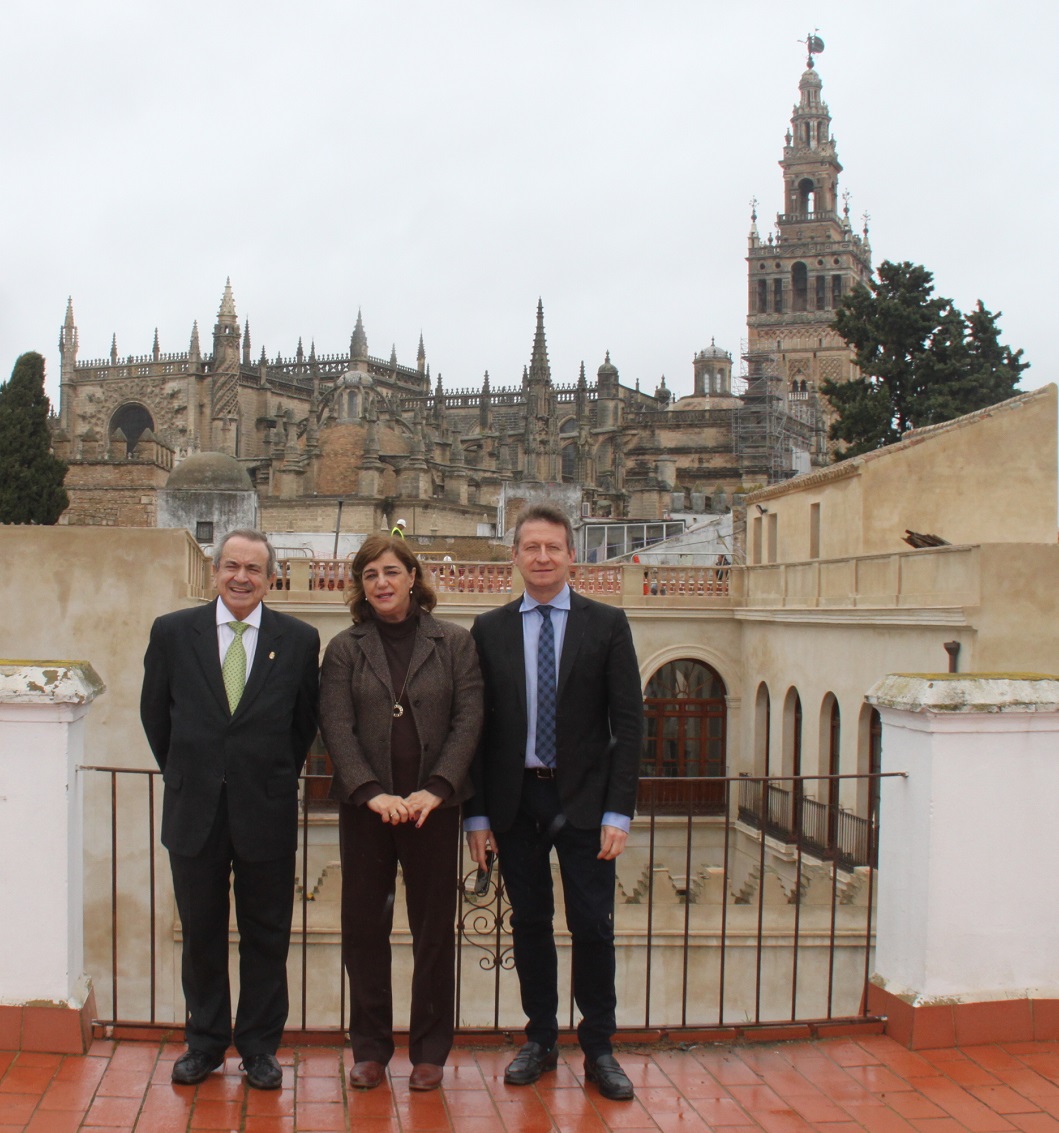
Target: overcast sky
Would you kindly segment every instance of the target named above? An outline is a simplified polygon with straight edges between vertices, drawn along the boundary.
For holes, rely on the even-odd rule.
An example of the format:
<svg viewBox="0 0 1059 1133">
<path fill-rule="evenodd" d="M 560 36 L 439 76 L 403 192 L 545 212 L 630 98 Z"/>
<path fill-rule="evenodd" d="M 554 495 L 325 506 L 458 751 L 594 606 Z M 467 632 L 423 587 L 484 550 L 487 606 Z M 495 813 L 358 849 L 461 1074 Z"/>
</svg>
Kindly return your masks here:
<svg viewBox="0 0 1059 1133">
<path fill-rule="evenodd" d="M 254 353 L 292 355 L 300 335 L 322 353 L 346 352 L 359 306 L 372 354 L 413 364 L 421 330 L 433 375 L 442 372 L 446 390 L 517 384 L 531 353 L 537 298 L 542 297 L 554 381 L 574 382 L 581 360 L 593 375 L 608 348 L 625 384 L 653 390 L 662 374 L 678 395 L 691 391 L 693 354 L 712 340 L 737 355 L 745 335 L 748 201 L 756 195 L 763 237 L 782 204 L 779 158 L 806 55 L 798 40 L 817 27 L 827 47 L 818 60 L 856 228 L 867 209 L 875 261 L 910 259 L 934 271 L 937 290 L 967 310 L 979 297 L 1002 316 L 1003 339 L 1027 352 L 1026 388 L 1057 379 L 1059 355 L 1055 310 L 1056 221 L 1059 6 L 1038 0 L 890 0 L 886 3 L 675 0 L 450 0 L 446 3 L 348 0 L 194 0 L 165 4 L 140 0 L 7 0 L 2 21 L 0 144 L 6 171 L 0 189 L 0 377 L 26 349 L 45 353 L 52 399 L 59 389 L 57 339 L 68 295 L 73 297 L 82 360 L 106 355 L 114 332 L 121 355 L 147 353 L 157 325 L 162 351 L 185 351 L 196 318 L 207 350 L 226 276 L 231 277 L 239 319 L 249 318 Z"/>
</svg>

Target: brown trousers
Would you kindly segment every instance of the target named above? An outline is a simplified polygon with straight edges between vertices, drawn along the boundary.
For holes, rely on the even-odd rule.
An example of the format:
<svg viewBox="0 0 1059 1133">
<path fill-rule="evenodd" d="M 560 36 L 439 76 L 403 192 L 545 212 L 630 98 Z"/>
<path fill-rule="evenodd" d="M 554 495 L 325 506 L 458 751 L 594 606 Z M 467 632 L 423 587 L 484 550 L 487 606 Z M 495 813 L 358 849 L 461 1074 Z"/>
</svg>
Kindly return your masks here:
<svg viewBox="0 0 1059 1133">
<path fill-rule="evenodd" d="M 455 983 L 455 920 L 458 890 L 458 860 L 460 833 L 460 807 L 439 808 L 432 812 L 420 830 L 409 822 L 393 828 L 365 806 L 343 804 L 340 808 L 339 829 L 342 866 L 342 955 L 350 985 L 350 1039 L 355 1060 L 387 1063 L 394 1052 L 390 939 L 398 862 L 402 868 L 413 947 L 413 971 L 410 1020 L 409 1051 L 411 1062 L 444 1065 L 453 1042 Z"/>
</svg>

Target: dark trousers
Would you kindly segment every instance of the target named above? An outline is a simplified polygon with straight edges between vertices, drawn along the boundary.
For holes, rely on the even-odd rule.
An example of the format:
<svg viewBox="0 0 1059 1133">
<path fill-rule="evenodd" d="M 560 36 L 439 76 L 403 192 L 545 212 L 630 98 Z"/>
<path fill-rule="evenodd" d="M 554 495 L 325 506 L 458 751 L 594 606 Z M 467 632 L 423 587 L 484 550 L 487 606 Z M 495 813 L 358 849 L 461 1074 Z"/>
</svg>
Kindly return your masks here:
<svg viewBox="0 0 1059 1133">
<path fill-rule="evenodd" d="M 398 862 L 403 874 L 413 954 L 409 1048 L 411 1062 L 444 1065 L 453 1042 L 455 986 L 455 920 L 457 899 L 460 816 L 458 807 L 436 809 L 418 830 L 412 822 L 390 827 L 365 806 L 341 805 L 339 826 L 342 867 L 342 954 L 350 984 L 350 1040 L 355 1060 L 387 1063 L 394 1052 L 390 939 Z"/>
<path fill-rule="evenodd" d="M 611 1038 L 616 1027 L 614 924 L 615 861 L 599 861 L 600 829 L 575 829 L 564 819 L 555 782 L 525 774 L 519 812 L 510 830 L 496 833 L 500 867 L 512 909 L 511 921 L 515 964 L 519 977 L 527 1038 L 549 1049 L 558 1037 L 557 955 L 553 931 L 554 900 L 550 862 L 551 846 L 556 848 L 564 890 L 566 920 L 572 939 L 572 982 L 575 1002 L 583 1017 L 578 1027 L 579 1043 L 590 1059 L 611 1052 Z"/>
<path fill-rule="evenodd" d="M 239 938 L 240 989 L 234 1029 L 234 1044 L 244 1059 L 258 1053 L 276 1053 L 288 1014 L 287 961 L 292 918 L 295 868 L 295 855 L 263 862 L 248 862 L 238 857 L 230 839 L 226 794 L 222 792 L 215 820 L 203 850 L 193 858 L 170 853 L 175 895 L 183 933 L 182 982 L 187 1009 L 186 1039 L 189 1048 L 220 1057 L 233 1040 L 229 975 L 229 884 L 233 880 Z"/>
</svg>

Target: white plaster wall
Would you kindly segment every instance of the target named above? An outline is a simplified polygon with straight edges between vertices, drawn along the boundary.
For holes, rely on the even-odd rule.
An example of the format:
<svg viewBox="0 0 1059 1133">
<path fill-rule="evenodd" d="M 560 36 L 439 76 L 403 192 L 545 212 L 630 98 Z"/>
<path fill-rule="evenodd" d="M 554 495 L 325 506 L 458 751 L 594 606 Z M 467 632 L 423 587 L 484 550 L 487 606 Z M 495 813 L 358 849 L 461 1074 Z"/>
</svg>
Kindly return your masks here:
<svg viewBox="0 0 1059 1133">
<path fill-rule="evenodd" d="M 83 753 L 84 706 L 0 703 L 0 896 L 0 1003 L 19 1004 L 36 1001 L 82 1004 L 83 1000 L 83 889 L 81 859 L 82 833 L 81 776 L 74 771 Z"/>
<path fill-rule="evenodd" d="M 1059 827 L 1054 818 L 1055 799 L 1059 796 L 1059 716 L 1055 713 L 963 712 L 956 714 L 912 713 L 879 706 L 883 721 L 883 771 L 907 771 L 908 778 L 882 780 L 876 974 L 887 990 L 918 1002 L 1059 996 L 1059 907 L 1053 873 L 1059 858 Z"/>
</svg>

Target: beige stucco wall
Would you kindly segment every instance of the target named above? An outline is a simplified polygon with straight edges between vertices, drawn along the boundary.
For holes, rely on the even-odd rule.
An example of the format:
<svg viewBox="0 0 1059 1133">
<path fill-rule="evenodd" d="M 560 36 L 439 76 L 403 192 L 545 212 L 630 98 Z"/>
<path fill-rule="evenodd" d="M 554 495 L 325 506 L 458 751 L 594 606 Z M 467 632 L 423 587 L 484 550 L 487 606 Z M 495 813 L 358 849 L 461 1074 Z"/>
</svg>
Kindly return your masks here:
<svg viewBox="0 0 1059 1133">
<path fill-rule="evenodd" d="M 748 499 L 748 562 L 796 562 L 812 558 L 810 539 L 812 505 L 820 507 L 820 559 L 903 550 L 905 530 L 938 535 L 951 544 L 1055 542 L 1059 494 L 1056 437 L 1059 390 L 1052 384 L 955 421 L 912 433 L 901 443 L 753 494 Z M 776 558 L 769 559 L 767 527 L 776 523 Z M 755 558 L 754 527 L 762 527 L 762 555 Z"/>
</svg>

